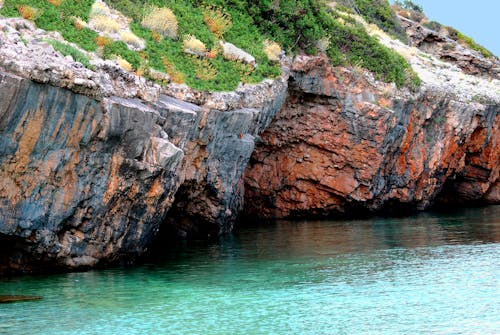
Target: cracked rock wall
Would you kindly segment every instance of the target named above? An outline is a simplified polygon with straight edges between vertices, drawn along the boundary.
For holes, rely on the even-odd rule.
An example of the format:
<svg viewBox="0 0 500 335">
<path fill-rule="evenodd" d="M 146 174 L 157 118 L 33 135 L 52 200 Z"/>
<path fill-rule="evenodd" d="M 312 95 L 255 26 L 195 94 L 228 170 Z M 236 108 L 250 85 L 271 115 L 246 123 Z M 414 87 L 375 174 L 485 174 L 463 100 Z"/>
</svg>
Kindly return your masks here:
<svg viewBox="0 0 500 335">
<path fill-rule="evenodd" d="M 264 129 L 281 106 L 286 94 L 287 76 L 274 81 L 267 81 L 240 91 L 232 107 L 211 102 L 216 96 L 197 106 L 162 94 L 154 103 L 134 98 L 106 97 L 99 100 L 64 89 L 34 82 L 16 75 L 0 72 L 0 243 L 10 247 L 0 255 L 0 272 L 22 272 L 83 268 L 120 259 L 132 259 L 146 250 L 162 225 L 169 225 L 180 235 L 200 231 L 214 233 L 229 231 L 242 205 L 241 176 L 253 150 L 255 136 Z M 254 96 L 252 104 L 246 104 L 245 95 Z M 190 225 L 186 227 L 186 218 L 190 219 Z"/>
<path fill-rule="evenodd" d="M 336 215 L 391 210 L 425 210 L 437 202 L 496 203 L 500 202 L 498 187 L 500 163 L 500 105 L 498 101 L 479 103 L 463 99 L 449 92 L 425 89 L 415 94 L 394 94 L 395 88 L 379 83 L 375 84 L 354 69 L 332 68 L 326 58 L 298 56 L 292 67 L 288 98 L 284 107 L 261 137 L 245 173 L 245 212 L 249 215 L 272 218 L 286 218 Z"/>
</svg>

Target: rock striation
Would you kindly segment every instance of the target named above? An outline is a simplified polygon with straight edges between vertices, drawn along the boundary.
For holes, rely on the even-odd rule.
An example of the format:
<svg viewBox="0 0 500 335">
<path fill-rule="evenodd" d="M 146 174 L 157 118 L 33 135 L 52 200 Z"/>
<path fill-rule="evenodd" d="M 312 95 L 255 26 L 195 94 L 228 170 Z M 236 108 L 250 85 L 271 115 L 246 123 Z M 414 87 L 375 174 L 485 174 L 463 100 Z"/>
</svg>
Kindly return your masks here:
<svg viewBox="0 0 500 335">
<path fill-rule="evenodd" d="M 450 92 L 425 89 L 415 94 L 404 93 L 380 83 L 374 84 L 371 78 L 356 70 L 331 67 L 326 58 L 298 56 L 293 64 L 290 79 L 289 96 L 283 108 L 269 127 L 262 135 L 245 173 L 246 214 L 276 218 L 306 217 L 388 210 L 429 209 L 442 194 L 440 201 L 455 201 L 499 203 L 498 190 L 500 162 L 500 102 L 492 98 L 482 103 L 464 99 Z"/>
<path fill-rule="evenodd" d="M 195 105 L 162 94 L 154 104 L 140 100 L 111 97 L 99 101 L 64 89 L 42 84 L 0 71 L 0 241 L 3 245 L 12 244 L 1 256 L 8 258 L 7 266 L 30 271 L 25 265 L 35 262 L 55 264 L 65 268 L 76 268 L 96 265 L 100 261 L 110 261 L 143 253 L 162 224 L 169 224 L 183 236 L 188 231 L 202 230 L 214 234 L 230 230 L 242 204 L 241 177 L 254 147 L 254 137 L 264 129 L 281 106 L 286 92 L 286 79 L 263 83 L 253 88 L 268 96 L 243 108 L 221 110 Z M 184 227 L 187 219 L 196 226 Z M 171 208 L 171 215 L 165 216 Z"/>
<path fill-rule="evenodd" d="M 0 19 L 0 114 L 0 273 L 82 269 L 119 260 L 131 260 L 145 252 L 160 231 L 176 238 L 197 235 L 208 236 L 230 231 L 240 213 L 270 218 L 308 216 L 390 209 L 425 209 L 437 203 L 500 203 L 499 154 L 500 95 L 498 81 L 464 75 L 459 68 L 415 52 L 407 52 L 410 62 L 425 81 L 420 92 L 411 92 L 378 82 L 369 74 L 357 68 L 331 67 L 325 57 L 297 56 L 293 62 L 284 58 L 281 77 L 254 85 L 240 85 L 234 92 L 200 92 L 183 85 L 171 84 L 161 87 L 122 69 L 112 62 L 92 58 L 93 70 L 57 53 L 44 39 L 61 39 L 56 33 L 47 33 L 20 19 Z M 409 47 L 382 36 L 381 41 L 402 52 Z"/>
<path fill-rule="evenodd" d="M 0 272 L 40 272 L 49 266 L 51 270 L 85 268 L 121 259 L 132 259 L 146 250 L 162 225 L 183 236 L 190 232 L 217 234 L 231 229 L 235 218 L 243 206 L 241 176 L 254 148 L 254 139 L 270 122 L 284 102 L 287 88 L 287 69 L 283 68 L 283 76 L 275 80 L 267 80 L 257 85 L 241 85 L 235 92 L 225 93 L 196 92 L 183 85 L 172 85 L 163 89 L 119 68 L 111 62 L 96 63 L 96 70 L 92 71 L 56 53 L 51 46 L 37 39 L 45 33 L 23 20 L 6 19 L 1 22 L 9 34 L 0 34 L 0 42 L 4 47 L 0 52 Z M 29 34 L 31 41 L 20 43 L 21 35 Z M 39 55 L 38 60 L 30 61 L 31 55 Z M 80 82 L 86 82 L 85 89 L 81 90 Z"/>
</svg>

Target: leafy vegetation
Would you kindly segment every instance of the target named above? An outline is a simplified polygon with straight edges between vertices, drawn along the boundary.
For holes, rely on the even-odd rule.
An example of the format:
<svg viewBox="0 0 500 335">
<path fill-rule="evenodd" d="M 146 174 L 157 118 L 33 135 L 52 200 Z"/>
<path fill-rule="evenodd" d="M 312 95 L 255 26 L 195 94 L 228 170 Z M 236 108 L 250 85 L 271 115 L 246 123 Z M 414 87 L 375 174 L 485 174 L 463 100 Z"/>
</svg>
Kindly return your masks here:
<svg viewBox="0 0 500 335">
<path fill-rule="evenodd" d="M 77 29 L 71 19 L 73 17 L 80 17 L 87 22 L 90 10 L 94 0 L 68 1 L 70 0 L 63 1 L 57 6 L 48 1 L 36 0 L 5 0 L 4 5 L 0 12 L 4 16 L 19 16 L 22 12 L 24 8 L 29 7 L 34 9 L 37 13 L 33 20 L 39 28 L 49 31 L 59 31 L 66 40 L 76 43 L 82 48 L 88 51 L 94 51 L 96 47 L 94 40 L 98 34 L 87 28 Z"/>
<path fill-rule="evenodd" d="M 129 49 L 127 45 L 122 41 L 112 41 L 103 46 L 103 56 L 107 59 L 114 59 L 118 56 L 125 60 L 133 66 L 131 67 L 135 70 L 139 68 L 143 60 L 140 55 L 140 54 L 134 51 Z"/>
<path fill-rule="evenodd" d="M 448 31 L 450 38 L 451 38 L 458 42 L 466 45 L 472 49 L 477 51 L 479 52 L 485 57 L 490 58 L 488 57 L 493 57 L 493 54 L 488 50 L 484 47 L 480 45 L 476 42 L 470 37 L 465 35 L 459 31 L 451 27 L 445 27 Z"/>
<path fill-rule="evenodd" d="M 414 86 L 420 84 L 417 76 L 403 57 L 382 45 L 374 38 L 368 35 L 364 28 L 352 18 L 345 16 L 315 0 L 300 0 L 283 2 L 263 1 L 256 5 L 254 1 L 244 0 L 218 0 L 213 2 L 221 6 L 229 7 L 232 17 L 237 13 L 249 13 L 255 25 L 260 28 L 261 33 L 283 46 L 289 54 L 301 49 L 311 54 L 317 53 L 321 45 L 327 45 L 327 53 L 330 57 L 334 65 L 343 65 L 354 64 L 362 66 L 375 73 L 376 78 L 390 82 L 394 81 L 399 86 L 410 84 Z M 383 0 L 384 4 L 389 8 L 387 0 Z M 326 36 L 328 40 L 324 41 Z"/>
<path fill-rule="evenodd" d="M 414 12 L 424 13 L 423 8 L 423 7 L 417 4 L 416 4 L 410 0 L 396 0 L 394 4 L 401 8 L 407 10 L 416 11 Z"/>
<path fill-rule="evenodd" d="M 328 54 L 334 64 L 355 64 L 368 69 L 372 71 L 378 79 L 384 80 L 388 82 L 395 82 L 397 86 L 402 86 L 406 85 L 411 87 L 420 86 L 420 80 L 403 57 L 397 53 L 383 46 L 375 39 L 369 36 L 362 26 L 356 25 L 343 24 L 338 21 L 331 22 L 331 29 L 330 33 L 332 45 L 328 50 Z"/>
<path fill-rule="evenodd" d="M 388 0 L 354 0 L 355 4 L 362 15 L 368 22 L 375 24 L 383 30 L 393 36 L 408 44 L 409 43 L 409 39 L 404 29 L 401 25 L 394 11 L 389 4 Z"/>
<path fill-rule="evenodd" d="M 33 21 L 39 16 L 40 12 L 38 9 L 25 5 L 18 5 L 17 8 L 18 11 L 22 18 Z"/>
<path fill-rule="evenodd" d="M 203 9 L 203 17 L 206 24 L 209 29 L 218 39 L 222 39 L 224 34 L 231 28 L 232 24 L 231 18 L 229 14 L 225 11 L 214 6 L 208 6 Z"/>
<path fill-rule="evenodd" d="M 54 49 L 59 52 L 65 56 L 70 56 L 76 61 L 81 63 L 86 67 L 93 70 L 96 68 L 94 66 L 90 64 L 90 58 L 79 50 L 68 44 L 63 43 L 55 40 L 49 40 L 51 39 L 47 40 L 46 41 L 46 42 L 53 46 Z"/>
<path fill-rule="evenodd" d="M 400 15 L 416 22 L 422 23 L 427 20 L 426 15 L 424 14 L 422 6 L 414 3 L 410 0 L 399 0 L 401 1 L 396 0 L 393 7 L 397 12 Z"/>
<path fill-rule="evenodd" d="M 449 37 L 458 42 L 469 47 L 470 48 L 479 52 L 485 57 L 489 58 L 495 56 L 491 52 L 484 47 L 480 45 L 476 42 L 470 37 L 465 35 L 459 31 L 452 27 L 444 26 L 438 22 L 434 21 L 429 21 L 425 15 L 422 6 L 414 3 L 410 0 L 395 0 L 395 8 L 402 10 L 407 12 L 405 13 L 400 11 L 399 14 L 407 17 L 415 21 L 422 23 L 422 25 L 428 28 L 436 31 L 440 31 L 443 27 L 447 30 Z"/>
<path fill-rule="evenodd" d="M 382 45 L 367 33 L 362 26 L 353 19 L 332 9 L 319 0 L 274 1 L 228 0 L 108 0 L 107 4 L 134 20 L 130 24 L 131 34 L 145 41 L 145 48 L 140 51 L 131 50 L 126 42 L 138 48 L 141 41 L 123 37 L 123 41 L 114 41 L 88 28 L 87 24 L 94 0 L 6 0 L 0 14 L 7 16 L 20 16 L 19 6 L 24 5 L 35 9 L 36 15 L 33 19 L 38 27 L 50 31 L 59 30 L 65 39 L 89 51 L 97 51 L 106 58 L 118 60 L 134 71 L 146 76 L 151 72 L 150 79 L 157 80 L 159 71 L 168 74 L 174 82 L 184 82 L 195 89 L 206 90 L 234 90 L 239 82 L 254 83 L 266 78 L 279 76 L 280 68 L 277 62 L 281 48 L 290 54 L 303 50 L 308 53 L 327 52 L 335 65 L 355 64 L 366 68 L 374 73 L 377 78 L 389 82 L 394 81 L 398 86 L 418 84 L 418 78 L 403 57 Z M 376 0 L 376 6 L 369 0 L 355 0 L 365 16 L 385 29 L 398 33 L 394 15 L 386 0 Z M 220 38 L 246 51 L 256 58 L 257 67 L 225 59 L 219 49 Z M 110 33 L 116 31 L 116 27 L 106 22 L 101 22 Z M 160 9 L 169 15 L 154 16 Z M 194 50 L 195 56 L 188 53 Z"/>
</svg>

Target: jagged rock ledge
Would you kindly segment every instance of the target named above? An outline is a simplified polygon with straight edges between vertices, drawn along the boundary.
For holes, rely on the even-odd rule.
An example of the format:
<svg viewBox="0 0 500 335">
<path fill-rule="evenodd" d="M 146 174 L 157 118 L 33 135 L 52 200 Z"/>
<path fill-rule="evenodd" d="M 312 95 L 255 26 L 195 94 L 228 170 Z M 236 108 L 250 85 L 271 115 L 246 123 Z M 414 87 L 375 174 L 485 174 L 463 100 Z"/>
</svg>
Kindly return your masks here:
<svg viewBox="0 0 500 335">
<path fill-rule="evenodd" d="M 495 56 L 488 58 L 484 56 L 479 52 L 471 49 L 461 44 L 447 36 L 442 31 L 435 31 L 426 27 L 421 24 L 404 17 L 398 16 L 411 40 L 412 44 L 428 54 L 433 55 L 440 59 L 454 64 L 467 74 L 478 75 L 491 78 L 500 79 L 500 60 Z"/>
</svg>

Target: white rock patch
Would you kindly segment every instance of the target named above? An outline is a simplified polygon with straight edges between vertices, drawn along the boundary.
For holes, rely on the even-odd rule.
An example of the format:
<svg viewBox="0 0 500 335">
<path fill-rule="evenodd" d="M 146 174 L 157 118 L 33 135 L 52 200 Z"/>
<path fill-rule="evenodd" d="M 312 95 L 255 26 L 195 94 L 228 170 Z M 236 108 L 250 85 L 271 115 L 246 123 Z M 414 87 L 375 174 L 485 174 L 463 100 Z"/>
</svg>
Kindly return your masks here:
<svg viewBox="0 0 500 335">
<path fill-rule="evenodd" d="M 378 37 L 379 41 L 384 45 L 394 50 L 403 56 L 409 63 L 422 80 L 422 88 L 435 91 L 454 94 L 463 102 L 479 101 L 485 99 L 500 102 L 500 81 L 492 78 L 490 79 L 466 74 L 459 68 L 455 65 L 442 61 L 431 55 L 423 52 L 417 48 L 406 45 L 400 41 L 391 37 L 384 32 L 373 25 L 369 25 L 359 17 L 355 18 L 363 24 L 370 35 Z"/>
<path fill-rule="evenodd" d="M 122 41 L 126 43 L 130 49 L 137 51 L 143 50 L 146 46 L 146 42 L 142 39 L 138 37 L 130 30 L 129 25 L 132 20 L 118 11 L 111 8 L 101 0 L 97 0 L 94 4 L 89 20 L 88 27 L 101 35 L 116 41 Z M 104 29 L 99 24 L 101 20 L 106 20 L 115 24 L 117 29 Z"/>
<path fill-rule="evenodd" d="M 236 61 L 240 61 L 244 63 L 252 65 L 254 67 L 256 67 L 256 61 L 254 57 L 245 51 L 241 49 L 230 43 L 226 42 L 220 41 L 220 44 L 223 50 L 223 57 L 228 60 Z"/>
</svg>

